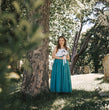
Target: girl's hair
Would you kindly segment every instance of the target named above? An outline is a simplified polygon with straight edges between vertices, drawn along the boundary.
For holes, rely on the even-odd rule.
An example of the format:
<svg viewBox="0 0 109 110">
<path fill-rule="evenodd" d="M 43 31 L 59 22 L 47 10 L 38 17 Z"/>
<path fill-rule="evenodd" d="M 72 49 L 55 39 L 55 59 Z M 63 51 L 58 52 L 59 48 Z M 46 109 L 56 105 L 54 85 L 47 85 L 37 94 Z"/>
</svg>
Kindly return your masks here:
<svg viewBox="0 0 109 110">
<path fill-rule="evenodd" d="M 59 48 L 60 50 L 61 46 L 59 43 L 59 39 L 62 38 L 63 38 L 65 42 L 64 43 L 64 47 L 67 51 L 66 40 L 64 36 L 60 36 L 58 39 L 57 45 L 57 49 L 56 53 L 58 50 Z"/>
</svg>

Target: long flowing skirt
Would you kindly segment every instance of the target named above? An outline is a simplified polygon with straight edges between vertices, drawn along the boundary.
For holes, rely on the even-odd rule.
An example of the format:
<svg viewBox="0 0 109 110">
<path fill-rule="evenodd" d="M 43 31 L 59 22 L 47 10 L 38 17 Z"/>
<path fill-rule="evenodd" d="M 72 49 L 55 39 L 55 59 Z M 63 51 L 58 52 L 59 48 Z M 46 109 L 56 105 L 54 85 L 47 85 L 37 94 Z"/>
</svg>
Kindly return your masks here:
<svg viewBox="0 0 109 110">
<path fill-rule="evenodd" d="M 54 59 L 53 65 L 52 68 L 51 76 L 50 89 L 51 92 L 72 92 L 72 91 L 71 77 L 70 76 L 71 74 L 69 66 L 69 62 L 67 59 L 66 62 L 63 66 L 63 60 L 61 59 Z"/>
</svg>

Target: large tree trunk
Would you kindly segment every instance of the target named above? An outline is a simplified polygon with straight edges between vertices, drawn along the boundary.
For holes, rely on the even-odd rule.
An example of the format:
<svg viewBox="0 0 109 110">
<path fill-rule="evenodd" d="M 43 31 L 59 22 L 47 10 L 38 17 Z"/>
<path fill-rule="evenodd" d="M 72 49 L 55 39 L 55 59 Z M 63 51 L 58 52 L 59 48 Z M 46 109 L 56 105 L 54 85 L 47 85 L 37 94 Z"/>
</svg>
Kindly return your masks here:
<svg viewBox="0 0 109 110">
<path fill-rule="evenodd" d="M 43 42 L 42 44 L 38 49 L 31 51 L 27 53 L 27 58 L 29 59 L 30 65 L 30 67 L 33 69 L 30 71 L 26 71 L 25 69 L 23 76 L 22 91 L 25 93 L 27 93 L 33 96 L 34 95 L 36 95 L 42 92 L 42 91 L 46 92 L 49 91 L 49 80 L 48 73 L 49 65 L 48 67 L 49 63 L 48 61 L 49 49 L 48 51 L 49 47 L 49 39 L 48 37 L 44 39 L 43 38 Z M 49 12 L 50 0 L 45 0 L 45 2 L 43 6 L 41 7 L 42 11 L 42 16 L 40 21 L 40 25 L 43 27 L 43 31 L 44 33 L 48 33 L 49 31 Z"/>
</svg>

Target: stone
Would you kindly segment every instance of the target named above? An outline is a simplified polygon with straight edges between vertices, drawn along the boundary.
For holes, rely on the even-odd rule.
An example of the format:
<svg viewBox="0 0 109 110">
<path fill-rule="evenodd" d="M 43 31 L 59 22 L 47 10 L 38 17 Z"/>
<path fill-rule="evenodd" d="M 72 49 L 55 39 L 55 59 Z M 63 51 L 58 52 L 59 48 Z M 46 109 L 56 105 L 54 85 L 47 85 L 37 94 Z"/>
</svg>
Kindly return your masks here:
<svg viewBox="0 0 109 110">
<path fill-rule="evenodd" d="M 109 54 L 108 54 L 104 57 L 103 61 L 104 73 L 104 79 L 105 81 L 109 81 Z"/>
</svg>

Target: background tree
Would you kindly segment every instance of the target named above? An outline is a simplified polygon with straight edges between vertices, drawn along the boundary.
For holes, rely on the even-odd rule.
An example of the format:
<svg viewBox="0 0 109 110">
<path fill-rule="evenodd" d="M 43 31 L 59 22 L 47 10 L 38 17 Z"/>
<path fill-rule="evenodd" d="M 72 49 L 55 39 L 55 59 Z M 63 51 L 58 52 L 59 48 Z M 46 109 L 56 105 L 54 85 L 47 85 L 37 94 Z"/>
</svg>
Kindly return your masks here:
<svg viewBox="0 0 109 110">
<path fill-rule="evenodd" d="M 100 25 L 95 29 L 96 31 L 96 33 L 95 34 L 91 36 L 88 46 L 88 47 L 85 52 L 86 53 L 83 53 L 80 57 L 77 62 L 77 65 L 83 65 L 81 66 L 85 65 L 89 65 L 91 68 L 91 72 L 96 72 L 94 73 L 102 72 L 103 69 L 102 64 L 103 59 L 106 54 L 108 54 L 109 49 L 108 47 L 109 43 L 107 42 L 109 42 L 109 38 L 108 33 L 109 35 L 108 27 L 106 26 Z M 81 46 L 83 41 L 81 41 L 80 46 Z M 81 60 L 82 58 L 82 62 Z"/>
<path fill-rule="evenodd" d="M 76 55 L 77 50 L 78 42 L 80 39 L 80 34 L 84 25 L 88 22 L 91 21 L 91 17 L 90 17 L 92 10 L 92 6 L 94 5 L 94 1 L 90 1 L 90 4 L 87 0 L 85 4 L 85 1 L 81 1 L 77 0 L 73 1 L 69 0 L 68 3 L 64 4 L 66 3 L 63 4 L 63 1 L 59 1 L 57 0 L 57 2 L 52 1 L 51 6 L 50 24 L 50 32 L 52 36 L 52 38 L 50 35 L 50 41 L 54 43 L 50 43 L 50 47 L 53 47 L 49 49 L 52 50 L 53 48 L 55 44 L 56 46 L 56 40 L 60 34 L 61 36 L 63 33 L 67 40 L 67 45 L 70 49 L 70 53 L 72 53 L 72 62 L 71 66 L 73 69 L 73 65 L 76 63 L 73 64 L 74 61 L 73 61 Z M 50 59 L 52 59 L 51 56 Z M 58 6 L 57 4 L 58 2 Z M 53 8 L 54 7 L 56 8 Z M 77 10 L 79 11 L 76 11 Z"/>
<path fill-rule="evenodd" d="M 85 53 L 82 54 L 79 59 L 77 63 L 79 63 L 79 65 L 89 65 L 91 67 L 91 71 L 94 72 L 102 72 L 103 67 L 102 66 L 102 62 L 103 58 L 108 52 L 108 41 L 109 35 L 108 37 L 109 32 L 108 29 L 109 25 L 108 14 L 107 15 L 108 11 L 108 6 L 109 4 L 106 2 L 97 2 L 95 5 L 94 10 L 93 8 L 95 15 L 96 17 L 97 15 L 97 22 L 96 20 L 97 27 L 93 30 L 95 31 L 90 30 L 87 32 L 85 36 L 89 35 L 87 34 L 91 32 L 92 34 L 91 38 L 90 36 L 90 40 L 88 46 L 88 47 L 85 52 Z M 83 42 L 84 36 L 81 40 L 81 41 L 80 48 Z M 82 63 L 80 59 L 83 59 L 84 60 Z M 96 31 L 95 32 L 95 33 L 92 32 Z M 100 7 L 101 5 L 101 9 Z M 79 62 L 80 60 L 80 64 Z"/>
<path fill-rule="evenodd" d="M 56 40 L 58 37 L 58 36 L 63 34 L 64 32 L 66 36 L 65 36 L 68 42 L 68 47 L 70 47 L 70 53 L 72 53 L 71 58 L 71 72 L 73 75 L 73 70 L 80 55 L 82 55 L 85 50 L 87 49 L 88 43 L 90 40 L 91 36 L 93 36 L 96 32 L 97 27 L 102 23 L 100 23 L 102 20 L 106 23 L 108 19 L 107 18 L 106 19 L 107 15 L 100 13 L 104 11 L 105 13 L 107 9 L 108 11 L 108 2 L 104 1 L 95 1 L 75 0 L 67 2 L 69 3 L 69 4 L 68 8 L 64 8 L 66 7 L 66 4 L 64 4 L 62 8 L 62 5 L 61 5 L 63 1 L 62 2 L 57 0 L 57 2 L 55 2 L 59 4 L 60 5 L 56 5 L 53 1 L 51 4 L 51 8 L 52 12 L 50 18 L 50 34 L 51 32 L 50 39 L 50 52 L 53 48 L 55 44 L 56 46 Z M 86 25 L 86 24 L 90 26 L 94 26 L 90 31 L 86 31 L 86 33 L 87 33 L 85 37 L 82 36 L 81 32 L 83 32 L 82 31 Z M 78 45 L 81 40 L 81 39 L 85 41 L 83 43 L 81 46 L 80 50 L 78 50 L 79 45 Z M 63 27 L 66 26 L 69 31 L 65 31 Z M 53 61 L 52 62 L 51 53 L 50 56 L 50 58 L 51 66 Z M 67 21 L 69 22 L 65 22 L 65 19 L 68 18 Z M 66 25 L 71 26 L 70 29 Z M 64 21 L 65 23 L 62 24 L 60 23 Z M 69 32 L 71 33 L 69 34 L 68 32 Z M 53 8 L 54 7 L 56 8 Z M 68 10 L 65 10 L 66 9 Z M 57 10 L 59 11 L 56 11 Z M 63 12 L 65 13 L 62 13 Z M 63 21 L 62 20 L 63 18 Z M 98 21 L 99 19 L 99 22 Z"/>
</svg>

